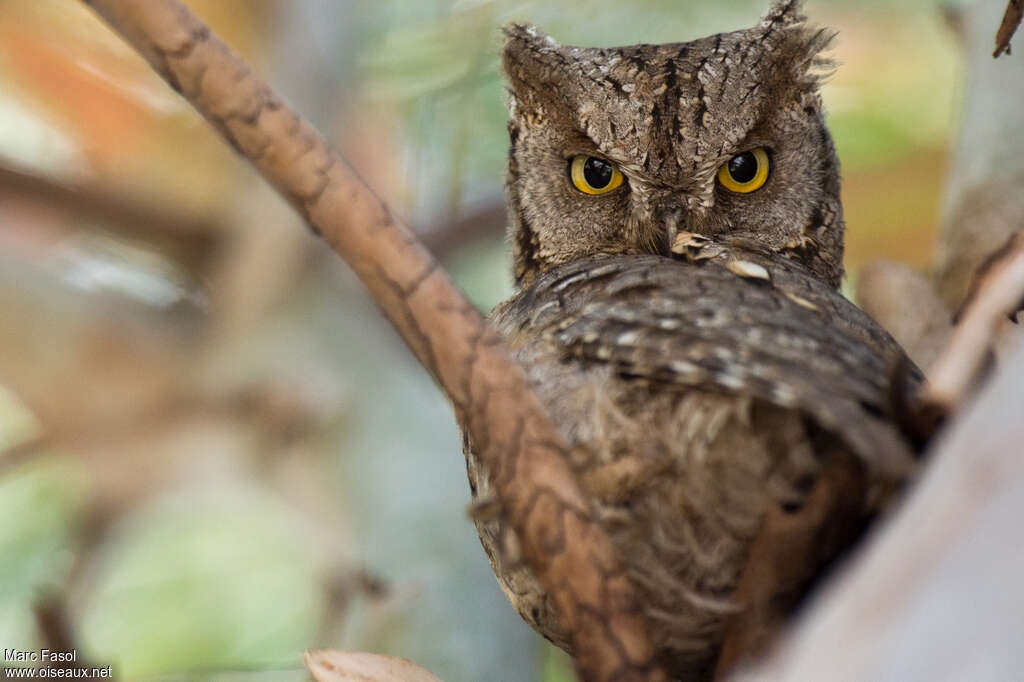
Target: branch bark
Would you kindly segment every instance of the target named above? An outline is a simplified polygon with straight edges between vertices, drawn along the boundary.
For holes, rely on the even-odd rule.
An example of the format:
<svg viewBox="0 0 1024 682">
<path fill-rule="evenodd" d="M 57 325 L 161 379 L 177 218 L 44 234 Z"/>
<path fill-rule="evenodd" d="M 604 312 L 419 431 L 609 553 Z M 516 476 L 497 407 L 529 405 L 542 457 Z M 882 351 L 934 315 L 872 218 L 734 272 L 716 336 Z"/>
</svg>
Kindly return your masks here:
<svg viewBox="0 0 1024 682">
<path fill-rule="evenodd" d="M 555 601 L 573 635 L 577 666 L 585 680 L 666 679 L 657 664 L 637 598 L 616 554 L 567 463 L 565 443 L 530 389 L 523 371 L 508 358 L 500 338 L 455 287 L 428 251 L 342 159 L 333 153 L 307 122 L 288 108 L 212 31 L 177 0 L 83 0 L 130 42 L 165 80 L 190 101 L 239 153 L 249 159 L 354 270 L 412 350 L 445 391 L 487 465 L 509 521 L 521 539 L 525 557 Z"/>
<path fill-rule="evenodd" d="M 983 362 L 991 352 L 998 325 L 1018 310 L 1024 297 L 1024 234 L 1016 234 L 981 276 L 965 307 L 947 348 L 930 369 L 928 381 L 921 393 L 921 400 L 927 408 L 946 415 L 965 403 L 969 390 L 976 384 Z"/>
</svg>

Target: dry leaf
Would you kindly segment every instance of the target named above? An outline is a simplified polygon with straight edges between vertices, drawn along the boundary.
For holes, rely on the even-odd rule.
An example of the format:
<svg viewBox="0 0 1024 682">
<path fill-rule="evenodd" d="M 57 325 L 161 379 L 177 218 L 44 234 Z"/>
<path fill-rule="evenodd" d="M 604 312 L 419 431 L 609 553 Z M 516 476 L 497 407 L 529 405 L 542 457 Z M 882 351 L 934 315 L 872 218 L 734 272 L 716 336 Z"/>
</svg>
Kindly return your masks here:
<svg viewBox="0 0 1024 682">
<path fill-rule="evenodd" d="M 309 650 L 304 653 L 305 664 L 317 682 L 442 682 L 426 670 L 408 660 L 363 652 L 346 652 L 338 650 Z"/>
</svg>

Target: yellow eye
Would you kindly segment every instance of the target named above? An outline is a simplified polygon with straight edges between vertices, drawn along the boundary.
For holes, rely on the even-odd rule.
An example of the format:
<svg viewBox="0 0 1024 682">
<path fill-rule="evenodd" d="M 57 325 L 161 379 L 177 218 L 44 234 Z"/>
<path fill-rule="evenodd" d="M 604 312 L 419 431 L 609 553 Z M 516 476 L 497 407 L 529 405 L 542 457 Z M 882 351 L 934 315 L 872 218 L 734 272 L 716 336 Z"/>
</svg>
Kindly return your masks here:
<svg viewBox="0 0 1024 682">
<path fill-rule="evenodd" d="M 759 147 L 734 156 L 730 161 L 720 167 L 717 177 L 722 186 L 733 192 L 740 193 L 750 193 L 762 187 L 768 179 L 770 168 L 770 162 L 767 152 L 764 148 Z"/>
<path fill-rule="evenodd" d="M 615 165 L 607 161 L 591 156 L 578 155 L 570 161 L 569 174 L 574 186 L 581 192 L 591 195 L 599 195 L 607 193 L 622 185 L 624 177 Z"/>
</svg>

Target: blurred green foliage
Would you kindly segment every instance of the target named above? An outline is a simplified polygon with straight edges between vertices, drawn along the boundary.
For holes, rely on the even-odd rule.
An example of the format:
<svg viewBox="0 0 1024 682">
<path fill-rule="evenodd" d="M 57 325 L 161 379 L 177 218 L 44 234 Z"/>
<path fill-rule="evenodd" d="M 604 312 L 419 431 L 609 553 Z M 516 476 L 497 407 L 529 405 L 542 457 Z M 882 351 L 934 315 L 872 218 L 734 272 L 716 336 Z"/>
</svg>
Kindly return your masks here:
<svg viewBox="0 0 1024 682">
<path fill-rule="evenodd" d="M 313 642 L 324 607 L 308 541 L 290 509 L 261 488 L 248 486 L 226 487 L 222 484 L 159 499 L 134 512 L 116 531 L 98 559 L 98 573 L 78 620 L 85 648 L 101 661 L 113 661 L 119 673 L 129 680 L 170 672 L 298 668 L 296 654 Z"/>
<path fill-rule="evenodd" d="M 29 650 L 37 644 L 32 604 L 41 596 L 60 587 L 65 580 L 73 558 L 71 553 L 76 515 L 80 510 L 80 491 L 81 479 L 74 467 L 63 460 L 42 457 L 0 474 L 0 567 L 0 641 L 4 646 Z M 0 415 L 0 426 L 6 425 Z"/>
</svg>

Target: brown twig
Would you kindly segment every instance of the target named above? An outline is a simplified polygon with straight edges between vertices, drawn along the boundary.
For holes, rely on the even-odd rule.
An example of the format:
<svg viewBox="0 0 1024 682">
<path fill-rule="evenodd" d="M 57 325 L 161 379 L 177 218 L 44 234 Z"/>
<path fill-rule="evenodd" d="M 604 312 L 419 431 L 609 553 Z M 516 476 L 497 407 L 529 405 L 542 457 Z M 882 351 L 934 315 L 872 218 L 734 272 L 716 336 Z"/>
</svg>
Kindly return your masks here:
<svg viewBox="0 0 1024 682">
<path fill-rule="evenodd" d="M 929 372 L 929 378 L 921 393 L 921 402 L 928 410 L 943 414 L 949 414 L 962 403 L 977 378 L 979 370 L 990 351 L 997 324 L 1019 308 L 1024 297 L 1024 233 L 1017 233 L 985 267 L 984 272 L 972 289 L 969 299 L 958 315 L 959 320 L 948 345 Z"/>
<path fill-rule="evenodd" d="M 33 606 L 33 611 L 38 629 L 42 640 L 50 650 L 60 652 L 74 651 L 76 647 L 73 630 L 63 595 L 52 593 L 38 599 Z M 59 667 L 69 667 L 64 664 Z"/>
<path fill-rule="evenodd" d="M 1024 3 L 1020 0 L 1009 0 L 1004 16 L 996 35 L 996 47 L 992 57 L 997 58 L 1003 53 L 1011 54 L 1010 41 L 1017 30 L 1024 16 Z"/>
<path fill-rule="evenodd" d="M 506 210 L 503 202 L 496 197 L 477 209 L 433 227 L 419 230 L 418 234 L 429 250 L 438 258 L 443 260 L 466 244 L 484 237 L 495 238 L 504 233 L 506 222 Z"/>
<path fill-rule="evenodd" d="M 124 198 L 123 193 L 91 183 L 51 178 L 24 168 L 18 168 L 0 163 L 0 196 L 23 197 L 48 206 L 54 206 L 99 220 L 112 229 L 134 238 L 169 246 L 173 252 L 180 253 L 187 262 L 206 263 L 222 245 L 220 241 L 230 232 L 228 224 L 215 219 L 173 212 L 169 207 L 155 206 L 142 201 Z M 503 233 L 506 219 L 505 207 L 499 196 L 494 196 L 466 214 L 432 225 L 417 227 L 417 233 L 429 250 L 442 260 L 471 240 L 482 237 L 495 237 Z"/>
<path fill-rule="evenodd" d="M 508 521 L 521 539 L 524 555 L 557 605 L 572 634 L 578 669 L 587 680 L 666 679 L 657 662 L 635 591 L 567 463 L 566 445 L 530 389 L 523 371 L 509 360 L 500 338 L 452 284 L 435 259 L 340 157 L 336 156 L 307 123 L 291 110 L 218 38 L 178 0 L 83 0 L 124 36 L 176 90 L 180 91 L 241 154 L 249 159 L 355 271 L 417 357 L 446 391 L 458 418 L 470 434 L 502 500 Z"/>
<path fill-rule="evenodd" d="M 71 619 L 65 595 L 60 592 L 52 592 L 42 596 L 34 602 L 33 609 L 37 628 L 43 643 L 51 654 L 51 658 L 43 667 L 71 671 L 81 671 L 88 674 L 96 665 L 84 657 L 75 635 L 75 629 Z M 52 654 L 74 654 L 75 660 L 64 660 Z M 115 679 L 115 676 L 107 679 Z"/>
<path fill-rule="evenodd" d="M 191 263 L 205 263 L 216 251 L 222 238 L 228 231 L 225 225 L 214 220 L 172 211 L 168 208 L 153 206 L 141 201 L 126 199 L 122 193 L 90 183 L 61 181 L 37 174 L 29 170 L 0 165 L 0 194 L 28 198 L 47 205 L 61 207 L 80 215 L 85 215 L 102 221 L 112 229 L 145 241 L 162 243 Z"/>
</svg>

